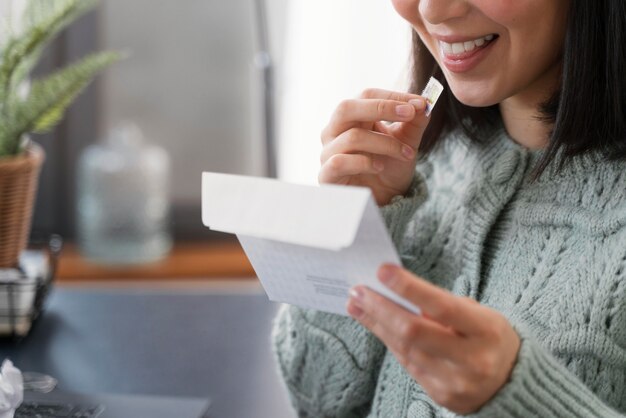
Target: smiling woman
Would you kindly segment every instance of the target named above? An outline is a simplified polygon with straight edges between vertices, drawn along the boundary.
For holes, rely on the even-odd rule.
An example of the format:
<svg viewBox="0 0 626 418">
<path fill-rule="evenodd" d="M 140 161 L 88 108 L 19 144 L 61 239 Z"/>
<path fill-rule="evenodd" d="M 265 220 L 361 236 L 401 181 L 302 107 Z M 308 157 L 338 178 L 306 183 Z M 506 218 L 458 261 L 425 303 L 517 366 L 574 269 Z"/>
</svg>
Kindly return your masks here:
<svg viewBox="0 0 626 418">
<path fill-rule="evenodd" d="M 542 1 L 436 0 L 391 0 L 396 10 L 414 28 L 414 55 L 413 84 L 410 93 L 368 88 L 358 98 L 341 101 L 322 132 L 320 182 L 370 187 L 403 262 L 403 266 L 384 265 L 377 271 L 378 279 L 392 291 L 422 308 L 419 317 L 362 285 L 351 289 L 347 312 L 352 318 L 285 306 L 276 319 L 273 338 L 278 363 L 299 416 L 332 417 L 446 417 L 462 415 L 476 417 L 617 417 L 626 414 L 626 80 L 621 76 L 626 66 L 626 4 L 621 0 Z M 424 99 L 417 94 L 433 74 L 446 88 L 430 118 L 425 113 Z"/>
</svg>

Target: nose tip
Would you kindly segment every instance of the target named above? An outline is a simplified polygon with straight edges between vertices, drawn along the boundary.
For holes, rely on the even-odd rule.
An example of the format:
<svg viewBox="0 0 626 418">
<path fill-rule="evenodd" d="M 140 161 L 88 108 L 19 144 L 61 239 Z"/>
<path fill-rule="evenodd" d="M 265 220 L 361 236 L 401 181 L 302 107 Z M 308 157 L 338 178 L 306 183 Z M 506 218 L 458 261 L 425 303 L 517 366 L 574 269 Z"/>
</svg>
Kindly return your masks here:
<svg viewBox="0 0 626 418">
<path fill-rule="evenodd" d="M 419 12 L 423 19 L 434 25 L 442 23 L 452 19 L 462 17 L 467 14 L 471 6 L 466 0 L 420 0 L 418 7 Z"/>
</svg>

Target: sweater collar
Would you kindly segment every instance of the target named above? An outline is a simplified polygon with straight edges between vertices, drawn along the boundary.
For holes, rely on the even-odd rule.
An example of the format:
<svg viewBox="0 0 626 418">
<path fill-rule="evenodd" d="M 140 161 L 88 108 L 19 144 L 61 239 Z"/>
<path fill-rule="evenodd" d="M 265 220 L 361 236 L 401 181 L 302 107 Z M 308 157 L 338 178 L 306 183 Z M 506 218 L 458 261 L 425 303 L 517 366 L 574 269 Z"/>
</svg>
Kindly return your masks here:
<svg viewBox="0 0 626 418">
<path fill-rule="evenodd" d="M 545 154 L 545 149 L 530 149 L 514 141 L 506 131 L 505 127 L 501 124 L 493 129 L 484 145 L 479 145 L 478 157 L 483 170 L 487 172 L 497 171 L 502 172 L 512 172 L 521 158 L 528 158 L 529 173 L 535 168 Z M 554 160 L 550 162 L 539 179 L 539 181 L 562 180 L 569 178 L 579 178 L 586 177 L 599 170 L 626 170 L 626 161 L 609 161 L 598 151 L 589 151 L 565 160 L 562 170 L 558 171 L 559 163 L 564 158 L 560 152 Z"/>
</svg>

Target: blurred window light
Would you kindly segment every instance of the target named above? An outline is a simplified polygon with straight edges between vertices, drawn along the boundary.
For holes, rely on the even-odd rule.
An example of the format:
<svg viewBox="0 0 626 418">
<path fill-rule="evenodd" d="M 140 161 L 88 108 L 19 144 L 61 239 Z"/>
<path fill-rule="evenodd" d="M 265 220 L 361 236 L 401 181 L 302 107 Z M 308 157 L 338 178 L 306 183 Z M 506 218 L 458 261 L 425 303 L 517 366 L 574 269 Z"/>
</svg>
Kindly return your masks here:
<svg viewBox="0 0 626 418">
<path fill-rule="evenodd" d="M 26 5 L 26 0 L 2 0 L 0 3 L 0 36 L 5 37 L 5 31 L 16 30 L 14 31 L 19 31 L 21 27 L 21 19 L 23 11 Z"/>
<path fill-rule="evenodd" d="M 395 11 L 390 1 L 370 0 L 292 0 L 287 15 L 284 60 L 279 70 L 278 155 L 278 174 L 280 178 L 297 183 L 316 184 L 321 146 L 319 134 L 328 121 L 334 109 L 341 100 L 358 96 L 364 88 L 373 87 L 395 90 L 406 90 L 408 86 L 408 76 L 410 49 L 410 27 Z"/>
</svg>

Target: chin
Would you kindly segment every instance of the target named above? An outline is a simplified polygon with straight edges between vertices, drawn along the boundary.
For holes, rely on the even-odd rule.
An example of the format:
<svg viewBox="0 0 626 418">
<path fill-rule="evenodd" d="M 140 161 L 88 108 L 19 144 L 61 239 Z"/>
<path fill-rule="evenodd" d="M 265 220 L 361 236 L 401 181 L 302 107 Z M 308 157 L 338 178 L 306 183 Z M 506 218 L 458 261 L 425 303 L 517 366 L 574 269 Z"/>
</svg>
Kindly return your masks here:
<svg viewBox="0 0 626 418">
<path fill-rule="evenodd" d="M 463 104 L 472 107 L 488 107 L 496 104 L 501 101 L 499 97 L 491 92 L 488 86 L 483 83 L 452 82 L 448 81 L 452 94 Z"/>
</svg>

